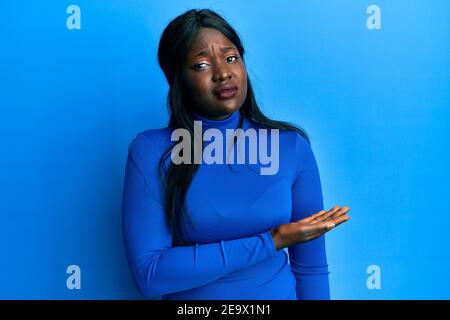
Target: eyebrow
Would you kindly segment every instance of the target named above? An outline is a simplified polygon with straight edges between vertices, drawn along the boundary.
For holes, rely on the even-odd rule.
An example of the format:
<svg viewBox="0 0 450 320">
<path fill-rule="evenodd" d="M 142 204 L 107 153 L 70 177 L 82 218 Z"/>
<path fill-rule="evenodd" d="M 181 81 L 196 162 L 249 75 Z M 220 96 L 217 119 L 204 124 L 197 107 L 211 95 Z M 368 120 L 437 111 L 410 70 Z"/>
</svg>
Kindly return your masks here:
<svg viewBox="0 0 450 320">
<path fill-rule="evenodd" d="M 200 56 L 207 56 L 209 51 L 207 48 L 206 50 L 202 50 L 195 55 L 194 58 Z M 233 47 L 223 47 L 219 50 L 224 53 L 233 49 L 235 48 Z"/>
</svg>

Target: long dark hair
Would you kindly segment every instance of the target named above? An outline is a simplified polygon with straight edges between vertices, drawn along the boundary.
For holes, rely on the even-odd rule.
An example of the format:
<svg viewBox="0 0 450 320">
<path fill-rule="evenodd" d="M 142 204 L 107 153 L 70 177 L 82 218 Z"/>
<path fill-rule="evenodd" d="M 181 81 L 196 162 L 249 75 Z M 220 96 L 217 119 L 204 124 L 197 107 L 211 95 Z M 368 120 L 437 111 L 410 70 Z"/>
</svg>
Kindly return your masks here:
<svg viewBox="0 0 450 320">
<path fill-rule="evenodd" d="M 159 43 L 158 56 L 159 65 L 164 73 L 170 87 L 167 98 L 168 109 L 170 116 L 168 126 L 173 129 L 180 128 L 187 129 L 193 137 L 193 116 L 191 112 L 195 110 L 190 103 L 189 95 L 185 93 L 185 83 L 183 79 L 182 69 L 185 62 L 188 49 L 201 27 L 217 29 L 235 45 L 244 60 L 244 49 L 237 33 L 220 15 L 210 9 L 191 9 L 178 16 L 168 24 L 163 32 Z M 181 223 L 181 218 L 185 215 L 190 219 L 185 206 L 186 193 L 199 165 L 194 163 L 187 164 L 183 163 L 176 165 L 171 161 L 167 169 L 165 163 L 171 152 L 173 145 L 165 151 L 160 160 L 159 165 L 160 178 L 164 186 L 164 201 L 166 218 L 173 240 L 173 245 L 188 245 Z M 294 125 L 284 122 L 272 120 L 265 116 L 258 107 L 249 78 L 247 76 L 247 95 L 244 102 L 239 111 L 240 117 L 238 128 L 242 128 L 244 118 L 249 118 L 264 128 L 286 130 L 298 132 L 302 136 L 310 143 L 308 135 L 304 130 Z M 191 155 L 194 154 L 193 138 L 191 139 Z"/>
</svg>

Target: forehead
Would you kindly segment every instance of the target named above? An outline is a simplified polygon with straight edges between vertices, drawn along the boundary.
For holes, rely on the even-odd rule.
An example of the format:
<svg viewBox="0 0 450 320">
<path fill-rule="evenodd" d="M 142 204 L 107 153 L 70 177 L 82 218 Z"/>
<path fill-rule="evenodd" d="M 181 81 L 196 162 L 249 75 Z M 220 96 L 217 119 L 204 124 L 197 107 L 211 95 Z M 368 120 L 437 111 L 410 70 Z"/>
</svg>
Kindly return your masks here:
<svg viewBox="0 0 450 320">
<path fill-rule="evenodd" d="M 233 43 L 219 31 L 211 28 L 201 28 L 192 42 L 190 47 L 187 51 L 191 54 L 195 53 L 200 50 L 209 48 L 211 46 L 229 46 L 234 47 Z"/>
</svg>

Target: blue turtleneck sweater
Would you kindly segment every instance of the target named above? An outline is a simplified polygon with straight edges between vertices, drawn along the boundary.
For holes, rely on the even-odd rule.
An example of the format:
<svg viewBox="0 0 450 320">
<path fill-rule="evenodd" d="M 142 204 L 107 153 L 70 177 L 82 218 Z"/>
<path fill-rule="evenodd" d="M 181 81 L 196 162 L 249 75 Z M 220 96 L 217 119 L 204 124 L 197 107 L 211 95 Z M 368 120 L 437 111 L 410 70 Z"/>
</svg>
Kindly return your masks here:
<svg viewBox="0 0 450 320">
<path fill-rule="evenodd" d="M 267 300 L 330 299 L 328 271 L 325 247 L 325 235 L 313 240 L 292 246 L 285 250 L 276 250 L 269 228 L 301 219 L 324 209 L 319 172 L 313 152 L 307 141 L 295 131 L 279 131 L 279 168 L 275 175 L 262 175 L 259 169 L 262 164 L 238 164 L 201 163 L 191 183 L 186 196 L 186 205 L 192 224 L 184 219 L 181 224 L 191 246 L 173 246 L 172 239 L 165 217 L 163 203 L 164 193 L 158 177 L 158 162 L 166 149 L 177 142 L 171 141 L 172 128 L 167 127 L 160 129 L 151 129 L 140 132 L 130 143 L 125 172 L 122 209 L 122 228 L 124 244 L 130 270 L 137 288 L 144 297 L 151 298 L 196 300 L 201 299 L 244 299 Z M 195 120 L 201 120 L 203 131 L 214 128 L 225 134 L 226 129 L 234 129 L 238 127 L 240 112 L 236 111 L 224 120 L 212 120 L 194 113 Z M 253 128 L 257 130 L 261 127 L 250 119 L 244 118 L 243 129 Z M 223 141 L 224 159 L 229 146 Z M 204 149 L 210 142 L 203 142 Z M 248 152 L 248 143 L 243 146 Z M 235 154 L 239 151 L 235 144 Z"/>
</svg>

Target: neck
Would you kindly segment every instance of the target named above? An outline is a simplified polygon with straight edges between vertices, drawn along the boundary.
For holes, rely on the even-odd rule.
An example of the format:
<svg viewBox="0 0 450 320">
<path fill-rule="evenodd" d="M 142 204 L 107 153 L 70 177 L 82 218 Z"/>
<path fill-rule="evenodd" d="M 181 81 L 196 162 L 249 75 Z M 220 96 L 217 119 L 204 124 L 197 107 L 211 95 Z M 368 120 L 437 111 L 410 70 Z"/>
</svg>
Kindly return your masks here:
<svg viewBox="0 0 450 320">
<path fill-rule="evenodd" d="M 212 119 L 194 112 L 192 112 L 194 120 L 195 121 L 201 121 L 202 123 L 202 128 L 204 129 L 215 128 L 221 130 L 229 129 L 233 129 L 237 128 L 239 121 L 240 117 L 240 113 L 239 110 L 237 110 L 229 114 L 223 119 Z"/>
</svg>

